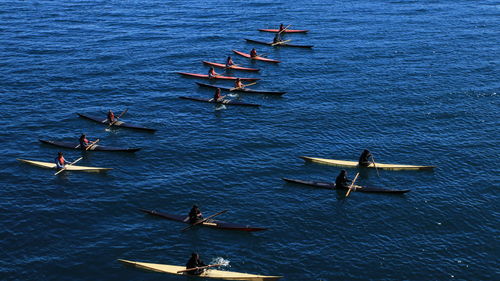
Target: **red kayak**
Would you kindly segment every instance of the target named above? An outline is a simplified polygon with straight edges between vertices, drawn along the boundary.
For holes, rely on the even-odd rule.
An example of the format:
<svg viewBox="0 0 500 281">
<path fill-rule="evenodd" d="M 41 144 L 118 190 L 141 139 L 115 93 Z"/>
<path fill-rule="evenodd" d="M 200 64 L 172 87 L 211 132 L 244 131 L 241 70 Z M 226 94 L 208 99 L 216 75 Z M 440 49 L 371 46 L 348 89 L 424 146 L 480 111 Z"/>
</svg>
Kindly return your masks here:
<svg viewBox="0 0 500 281">
<path fill-rule="evenodd" d="M 306 33 L 309 31 L 307 30 L 297 30 L 287 29 L 281 32 L 284 33 Z M 279 31 L 279 29 L 259 29 L 259 31 L 266 32 L 278 33 Z"/>
<path fill-rule="evenodd" d="M 281 61 L 276 60 L 263 57 L 259 56 L 253 57 L 250 56 L 250 54 L 245 53 L 235 50 L 233 50 L 233 52 L 244 57 L 249 58 L 254 60 L 258 60 L 263 61 L 275 63 L 280 63 Z"/>
<path fill-rule="evenodd" d="M 259 70 L 260 69 L 242 67 L 234 65 L 229 67 L 226 67 L 226 65 L 221 63 L 216 63 L 205 61 L 202 62 L 205 64 L 211 66 L 218 67 L 226 69 L 231 69 L 236 70 L 247 71 L 258 72 Z"/>
<path fill-rule="evenodd" d="M 213 79 L 232 80 L 236 80 L 237 78 L 238 77 L 233 77 L 218 75 L 214 77 L 210 78 L 209 77 L 208 75 L 204 74 L 187 73 L 183 72 L 176 72 L 178 73 L 185 76 L 200 78 L 208 79 Z M 260 80 L 260 78 L 240 78 L 241 81 L 255 81 Z"/>
</svg>

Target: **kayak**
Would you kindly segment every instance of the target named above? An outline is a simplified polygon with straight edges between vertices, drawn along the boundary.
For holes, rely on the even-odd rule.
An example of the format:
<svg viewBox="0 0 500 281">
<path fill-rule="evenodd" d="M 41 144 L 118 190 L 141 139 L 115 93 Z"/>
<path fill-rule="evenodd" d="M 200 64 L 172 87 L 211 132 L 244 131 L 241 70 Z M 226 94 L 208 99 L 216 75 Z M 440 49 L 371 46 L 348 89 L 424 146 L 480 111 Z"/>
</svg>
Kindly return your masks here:
<svg viewBox="0 0 500 281">
<path fill-rule="evenodd" d="M 140 150 L 142 148 L 123 148 L 119 147 L 103 146 L 96 144 L 90 147 L 87 151 L 104 151 L 125 152 L 135 152 Z M 63 142 L 59 141 L 43 140 L 40 139 L 39 141 L 45 144 L 72 149 L 82 150 L 79 143 Z"/>
<path fill-rule="evenodd" d="M 261 105 L 257 104 L 247 103 L 239 102 L 231 100 L 214 101 L 214 99 L 213 98 L 207 99 L 209 98 L 203 98 L 191 97 L 181 96 L 178 98 L 190 100 L 203 102 L 221 104 L 228 105 L 247 106 L 258 107 Z"/>
<path fill-rule="evenodd" d="M 214 88 L 219 88 L 222 90 L 234 92 L 239 92 L 248 93 L 261 94 L 280 95 L 282 95 L 286 93 L 286 92 L 271 91 L 261 90 L 255 90 L 246 88 L 240 89 L 236 89 L 232 90 L 233 88 L 217 85 L 213 85 L 202 83 L 196 82 L 199 86 L 203 87 Z"/>
<path fill-rule="evenodd" d="M 248 42 L 249 42 L 266 45 L 277 47 L 282 46 L 290 47 L 305 48 L 313 48 L 313 46 L 311 45 L 298 45 L 286 43 L 275 44 L 272 42 L 266 42 L 257 40 L 249 39 L 244 39 Z"/>
<path fill-rule="evenodd" d="M 178 271 L 184 270 L 187 268 L 184 266 L 179 266 L 163 264 L 159 264 L 140 262 L 132 261 L 128 260 L 118 259 L 122 263 L 140 268 L 163 273 L 169 273 L 171 274 L 205 278 L 211 278 L 227 280 L 260 281 L 268 281 L 277 280 L 283 277 L 281 276 L 267 276 L 244 273 L 235 272 L 219 270 L 211 269 L 206 270 L 202 274 L 198 275 L 191 275 L 183 272 L 178 274 Z"/>
<path fill-rule="evenodd" d="M 211 219 L 198 225 L 204 226 L 221 229 L 229 230 L 248 231 L 246 232 L 261 231 L 266 230 L 266 228 L 256 227 L 251 227 L 253 226 L 232 223 L 228 223 L 223 221 L 215 220 Z M 139 210 L 148 214 L 160 217 L 166 219 L 184 223 L 189 224 L 188 219 L 189 221 L 189 216 L 176 215 L 172 214 L 163 213 L 152 210 L 139 209 Z"/>
<path fill-rule="evenodd" d="M 284 33 L 306 33 L 309 31 L 307 30 L 297 30 L 287 29 L 281 32 Z M 263 32 L 267 32 L 278 33 L 279 31 L 279 29 L 259 29 L 259 31 Z"/>
<path fill-rule="evenodd" d="M 213 79 L 230 80 L 236 80 L 237 78 L 238 77 L 233 77 L 218 75 L 214 77 L 210 78 L 209 77 L 208 75 L 202 74 L 189 73 L 181 72 L 176 72 L 178 73 L 185 76 L 200 78 L 209 79 Z M 260 78 L 240 78 L 241 81 L 255 81 L 260 80 Z"/>
<path fill-rule="evenodd" d="M 263 57 L 259 56 L 253 57 L 250 56 L 250 54 L 245 53 L 235 50 L 233 50 L 233 52 L 244 57 L 249 58 L 253 60 L 257 60 L 269 62 L 276 63 L 280 63 L 281 61 L 276 60 Z"/>
<path fill-rule="evenodd" d="M 156 132 L 156 129 L 153 129 L 127 123 L 120 121 L 116 121 L 112 126 L 127 128 L 141 130 L 152 132 Z M 86 114 L 77 113 L 80 117 L 94 121 L 98 123 L 101 123 L 108 126 L 110 124 L 109 123 L 106 118 L 102 118 L 102 117 L 86 115 Z"/>
<path fill-rule="evenodd" d="M 435 168 L 435 166 L 424 166 L 410 165 L 392 164 L 372 163 L 365 168 L 373 168 L 389 170 L 427 170 Z M 358 161 L 348 161 L 331 159 L 317 158 L 312 157 L 300 156 L 303 160 L 311 162 L 330 165 L 344 167 L 354 168 L 358 167 Z"/>
<path fill-rule="evenodd" d="M 411 190 L 406 189 L 402 190 L 390 189 L 375 188 L 371 187 L 367 187 L 356 185 L 354 185 L 355 189 L 353 190 L 357 192 L 376 193 L 384 193 L 401 194 L 409 192 Z M 310 181 L 300 180 L 296 179 L 282 178 L 283 180 L 288 182 L 300 184 L 326 189 L 336 189 L 335 187 L 335 183 L 327 182 Z"/>
<path fill-rule="evenodd" d="M 258 72 L 259 70 L 259 69 L 243 67 L 234 65 L 229 67 L 226 67 L 226 65 L 221 63 L 216 63 L 205 61 L 203 61 L 204 64 L 216 67 L 227 69 L 239 70 L 244 71 L 249 71 Z"/>
<path fill-rule="evenodd" d="M 113 169 L 111 168 L 88 167 L 86 166 L 66 165 L 65 170 L 70 171 L 77 171 L 94 172 L 98 172 L 105 171 Z M 16 159 L 19 161 L 23 163 L 29 164 L 40 167 L 52 169 L 56 169 L 56 164 L 51 162 L 45 162 L 30 160 L 20 159 Z"/>
</svg>

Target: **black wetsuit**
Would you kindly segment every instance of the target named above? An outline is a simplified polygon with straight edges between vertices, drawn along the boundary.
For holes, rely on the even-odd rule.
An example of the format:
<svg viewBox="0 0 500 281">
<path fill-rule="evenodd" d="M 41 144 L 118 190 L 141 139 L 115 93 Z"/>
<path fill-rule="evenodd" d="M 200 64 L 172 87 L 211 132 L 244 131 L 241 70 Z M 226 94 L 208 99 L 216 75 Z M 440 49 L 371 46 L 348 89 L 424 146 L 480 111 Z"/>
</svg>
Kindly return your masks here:
<svg viewBox="0 0 500 281">
<path fill-rule="evenodd" d="M 346 174 L 344 174 L 340 173 L 337 177 L 335 181 L 336 190 L 337 189 L 345 189 L 349 188 L 349 182 L 353 182 L 347 178 Z"/>
<path fill-rule="evenodd" d="M 198 267 L 207 266 L 203 262 L 199 257 L 197 258 L 192 256 L 188 261 L 186 265 L 186 269 L 188 269 Z M 188 271 L 185 273 L 189 274 L 194 275 L 199 275 L 204 272 L 204 269 L 200 269 L 196 270 Z"/>
<path fill-rule="evenodd" d="M 370 157 L 372 157 L 372 155 L 368 150 L 364 150 L 360 157 L 358 161 L 358 165 L 361 166 L 367 167 L 368 166 L 373 162 L 370 161 Z"/>
<path fill-rule="evenodd" d="M 198 208 L 192 208 L 189 214 L 189 223 L 193 224 L 201 219 L 203 219 L 203 215 L 202 217 L 201 212 Z"/>
</svg>

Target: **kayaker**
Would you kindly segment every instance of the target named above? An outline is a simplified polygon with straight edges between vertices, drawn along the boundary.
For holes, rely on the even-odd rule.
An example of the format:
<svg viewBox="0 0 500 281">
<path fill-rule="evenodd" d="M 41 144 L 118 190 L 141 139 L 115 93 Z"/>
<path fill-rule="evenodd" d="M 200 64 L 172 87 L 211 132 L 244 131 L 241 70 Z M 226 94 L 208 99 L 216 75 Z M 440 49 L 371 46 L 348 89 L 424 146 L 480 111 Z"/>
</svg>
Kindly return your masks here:
<svg viewBox="0 0 500 281">
<path fill-rule="evenodd" d="M 194 252 L 193 252 L 190 258 L 186 264 L 186 269 L 190 269 L 195 268 L 206 266 L 200 258 L 198 253 Z M 194 270 L 186 271 L 186 273 L 193 275 L 199 275 L 203 273 L 205 269 L 198 269 Z"/>
<path fill-rule="evenodd" d="M 212 67 L 210 67 L 210 69 L 208 73 L 208 77 L 209 79 L 214 78 L 218 75 L 215 71 L 216 70 Z"/>
<path fill-rule="evenodd" d="M 110 109 L 107 114 L 107 122 L 110 123 L 114 122 L 115 121 L 115 117 L 113 112 Z"/>
<path fill-rule="evenodd" d="M 257 57 L 258 56 L 257 53 L 256 49 L 254 48 L 250 51 L 250 55 L 253 59 L 253 57 Z"/>
<path fill-rule="evenodd" d="M 218 87 L 215 91 L 215 92 L 213 100 L 217 102 L 218 102 L 222 101 L 225 96 L 222 96 L 221 93 L 221 89 L 219 88 Z"/>
<path fill-rule="evenodd" d="M 200 210 L 197 205 L 193 205 L 192 209 L 190 211 L 188 217 L 189 215 L 189 223 L 193 224 L 194 223 L 204 218 Z"/>
<path fill-rule="evenodd" d="M 55 160 L 56 166 L 59 169 L 61 169 L 65 167 L 66 163 L 66 161 L 64 157 L 62 152 L 58 152 L 58 155 Z"/>
<path fill-rule="evenodd" d="M 359 158 L 358 164 L 359 166 L 368 167 L 374 161 L 370 161 L 370 157 L 373 157 L 369 150 L 365 149 L 362 153 Z"/>
<path fill-rule="evenodd" d="M 239 79 L 238 77 L 235 81 L 235 85 L 234 88 L 239 89 L 243 89 L 245 86 L 241 81 L 240 77 Z"/>
<path fill-rule="evenodd" d="M 352 180 L 348 179 L 346 170 L 341 170 L 341 171 L 338 176 L 337 176 L 335 181 L 336 189 L 348 189 L 349 187 L 349 182 L 352 182 Z"/>
<path fill-rule="evenodd" d="M 280 34 L 285 28 L 283 24 L 280 24 L 279 31 Z"/>
<path fill-rule="evenodd" d="M 87 139 L 85 134 L 82 134 L 79 139 L 80 148 L 83 150 L 86 150 L 89 145 L 92 145 L 88 139 Z"/>
<path fill-rule="evenodd" d="M 228 56 L 227 60 L 226 61 L 226 65 L 225 63 L 226 68 L 229 68 L 234 65 L 234 63 L 231 57 L 232 56 Z"/>
</svg>

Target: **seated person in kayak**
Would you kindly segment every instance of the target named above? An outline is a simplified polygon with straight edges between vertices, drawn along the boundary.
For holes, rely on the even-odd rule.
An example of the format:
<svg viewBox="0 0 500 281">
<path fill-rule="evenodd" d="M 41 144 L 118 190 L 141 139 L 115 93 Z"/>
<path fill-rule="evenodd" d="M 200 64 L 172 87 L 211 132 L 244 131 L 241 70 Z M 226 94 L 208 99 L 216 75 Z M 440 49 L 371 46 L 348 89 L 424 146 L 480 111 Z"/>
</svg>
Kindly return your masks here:
<svg viewBox="0 0 500 281">
<path fill-rule="evenodd" d="M 349 182 L 352 182 L 352 180 L 348 179 L 346 170 L 341 170 L 341 171 L 337 177 L 336 178 L 335 183 L 336 189 L 348 189 L 349 187 Z"/>
<path fill-rule="evenodd" d="M 88 147 L 93 145 L 93 143 L 92 143 L 87 139 L 85 134 L 82 134 L 79 139 L 80 148 L 83 150 L 86 150 Z"/>
<path fill-rule="evenodd" d="M 64 157 L 62 152 L 58 152 L 58 155 L 55 160 L 56 166 L 59 170 L 60 169 L 64 168 L 67 163 Z"/>
<path fill-rule="evenodd" d="M 217 102 L 221 102 L 223 100 L 225 96 L 222 96 L 221 94 L 221 90 L 222 89 L 218 88 L 215 91 L 215 92 L 214 96 L 213 101 Z"/>
<path fill-rule="evenodd" d="M 283 24 L 280 24 L 279 31 L 280 34 L 285 28 Z"/>
<path fill-rule="evenodd" d="M 114 122 L 115 121 L 115 117 L 113 112 L 110 109 L 107 114 L 107 122 L 110 123 Z"/>
<path fill-rule="evenodd" d="M 233 60 L 232 60 L 231 56 L 228 56 L 227 60 L 226 61 L 226 65 L 225 63 L 226 68 L 229 68 L 233 66 L 234 64 Z"/>
<path fill-rule="evenodd" d="M 359 158 L 358 163 L 359 166 L 367 167 L 373 162 L 368 158 L 373 157 L 369 150 L 365 149 L 362 153 Z"/>
<path fill-rule="evenodd" d="M 252 57 L 253 58 L 258 56 L 257 53 L 256 49 L 254 47 L 250 52 L 250 57 Z"/>
<path fill-rule="evenodd" d="M 192 209 L 190 211 L 188 217 L 189 215 L 189 223 L 193 224 L 194 223 L 198 222 L 198 221 L 203 219 L 203 216 L 200 210 L 197 205 L 193 205 Z"/>
<path fill-rule="evenodd" d="M 216 70 L 212 67 L 211 67 L 208 73 L 208 78 L 214 78 L 218 75 L 220 75 L 214 71 Z"/>
<path fill-rule="evenodd" d="M 240 77 L 239 79 L 238 77 L 235 81 L 235 83 L 234 88 L 237 89 L 243 89 L 245 86 L 241 81 Z"/>
<path fill-rule="evenodd" d="M 190 259 L 188 261 L 186 265 L 186 269 L 190 269 L 195 268 L 206 266 L 200 258 L 198 253 L 193 252 Z M 204 269 L 196 269 L 194 270 L 186 271 L 187 274 L 195 275 L 199 275 L 203 273 L 204 271 Z"/>
</svg>

